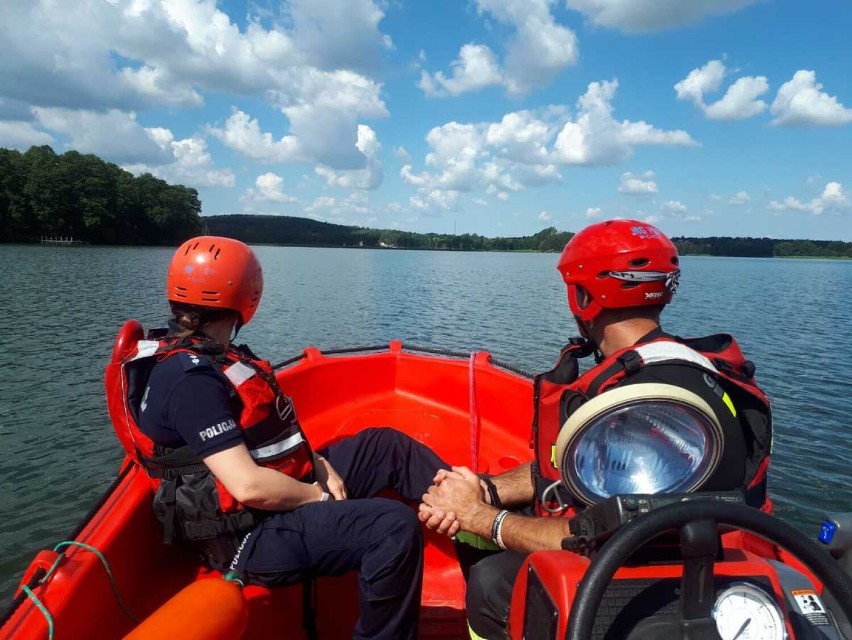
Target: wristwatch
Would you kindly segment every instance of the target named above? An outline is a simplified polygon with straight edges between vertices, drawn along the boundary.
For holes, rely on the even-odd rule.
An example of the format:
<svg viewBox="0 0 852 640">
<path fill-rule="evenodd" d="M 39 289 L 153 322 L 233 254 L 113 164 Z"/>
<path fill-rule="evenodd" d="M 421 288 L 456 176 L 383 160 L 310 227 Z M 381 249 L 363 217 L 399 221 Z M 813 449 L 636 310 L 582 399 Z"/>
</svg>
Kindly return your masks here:
<svg viewBox="0 0 852 640">
<path fill-rule="evenodd" d="M 320 500 L 320 502 L 324 502 L 329 501 L 330 497 L 330 494 L 326 491 L 324 489 L 321 484 L 317 481 L 313 483 L 314 485 L 320 487 L 322 492 Z"/>
</svg>

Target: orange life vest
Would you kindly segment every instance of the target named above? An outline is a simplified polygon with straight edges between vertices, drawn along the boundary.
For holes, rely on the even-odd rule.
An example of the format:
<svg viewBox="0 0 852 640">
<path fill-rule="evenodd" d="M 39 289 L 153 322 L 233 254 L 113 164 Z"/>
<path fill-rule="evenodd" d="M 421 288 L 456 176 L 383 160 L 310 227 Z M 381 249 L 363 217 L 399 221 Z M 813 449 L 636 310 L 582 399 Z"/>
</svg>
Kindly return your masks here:
<svg viewBox="0 0 852 640">
<path fill-rule="evenodd" d="M 245 347 L 226 347 L 203 337 L 177 338 L 166 336 L 164 329 L 149 333 L 148 339 L 125 340 L 120 358 L 115 356 L 105 371 L 108 408 L 116 434 L 130 457 L 152 477 L 160 480 L 154 500 L 154 509 L 164 526 L 164 539 L 168 544 L 175 538 L 192 541 L 225 539 L 231 549 L 241 534 L 251 529 L 264 517 L 264 513 L 248 508 L 236 500 L 187 446 L 171 449 L 154 443 L 138 426 L 138 416 L 150 373 L 154 365 L 180 352 L 188 352 L 195 357 L 208 359 L 226 378 L 239 402 L 240 408 L 236 426 L 241 430 L 245 444 L 256 463 L 301 480 L 310 479 L 313 472 L 312 452 L 297 419 L 293 403 L 279 388 L 270 364 L 257 358 Z"/>
</svg>

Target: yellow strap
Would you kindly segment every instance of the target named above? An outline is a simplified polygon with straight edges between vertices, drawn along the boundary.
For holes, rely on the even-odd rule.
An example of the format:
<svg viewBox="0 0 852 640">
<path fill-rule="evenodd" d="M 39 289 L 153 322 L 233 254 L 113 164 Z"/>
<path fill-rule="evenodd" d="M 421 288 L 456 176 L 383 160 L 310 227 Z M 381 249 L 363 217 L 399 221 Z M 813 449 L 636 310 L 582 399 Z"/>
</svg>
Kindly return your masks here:
<svg viewBox="0 0 852 640">
<path fill-rule="evenodd" d="M 737 413 L 732 401 L 730 397 L 727 392 L 724 392 L 722 396 L 723 402 L 727 405 L 734 417 L 736 417 Z"/>
<path fill-rule="evenodd" d="M 556 444 L 551 445 L 551 463 L 554 468 L 557 468 L 556 453 Z"/>
<path fill-rule="evenodd" d="M 468 629 L 470 637 L 471 640 L 485 640 L 487 639 L 483 638 L 476 633 L 468 623 Z"/>
</svg>

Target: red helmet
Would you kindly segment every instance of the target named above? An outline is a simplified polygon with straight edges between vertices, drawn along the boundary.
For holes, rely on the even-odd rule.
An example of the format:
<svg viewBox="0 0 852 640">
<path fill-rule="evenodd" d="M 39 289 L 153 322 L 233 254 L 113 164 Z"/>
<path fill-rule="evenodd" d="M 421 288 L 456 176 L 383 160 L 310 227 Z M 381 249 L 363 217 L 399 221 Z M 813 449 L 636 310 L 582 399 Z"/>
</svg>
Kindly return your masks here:
<svg viewBox="0 0 852 640">
<path fill-rule="evenodd" d="M 650 305 L 663 305 L 668 304 L 677 288 L 680 271 L 676 247 L 663 233 L 650 224 L 633 220 L 611 220 L 589 226 L 573 236 L 564 249 L 557 267 L 567 285 L 569 305 L 573 315 L 584 323 L 592 320 L 605 308 L 619 308 Z"/>
<path fill-rule="evenodd" d="M 201 236 L 189 240 L 179 247 L 169 265 L 167 283 L 167 298 L 172 302 L 236 311 L 239 315 L 241 325 L 248 324 L 257 309 L 263 290 L 263 277 L 261 265 L 252 250 L 242 242 L 230 238 L 211 236 Z"/>
</svg>

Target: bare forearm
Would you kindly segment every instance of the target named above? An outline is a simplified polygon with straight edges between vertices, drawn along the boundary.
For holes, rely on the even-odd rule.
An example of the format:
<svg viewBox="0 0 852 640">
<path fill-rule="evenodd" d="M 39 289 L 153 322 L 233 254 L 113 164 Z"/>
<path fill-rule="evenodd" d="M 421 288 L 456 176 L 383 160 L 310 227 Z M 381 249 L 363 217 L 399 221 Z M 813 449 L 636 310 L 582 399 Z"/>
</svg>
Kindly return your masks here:
<svg viewBox="0 0 852 640">
<path fill-rule="evenodd" d="M 518 466 L 502 474 L 490 478 L 494 483 L 502 505 L 507 508 L 512 508 L 525 506 L 531 503 L 534 497 L 534 489 L 531 472 L 531 463 L 527 463 Z"/>
<path fill-rule="evenodd" d="M 245 497 L 241 502 L 254 508 L 272 511 L 288 511 L 308 503 L 320 500 L 323 490 L 318 486 L 302 482 L 272 469 L 257 467 L 247 488 Z"/>
<path fill-rule="evenodd" d="M 542 550 L 557 550 L 561 548 L 561 541 L 565 538 L 570 536 L 567 519 L 558 517 L 530 517 L 513 514 L 508 514 L 502 524 L 501 535 L 503 543 L 511 550 L 522 552 L 530 552 Z"/>
</svg>

